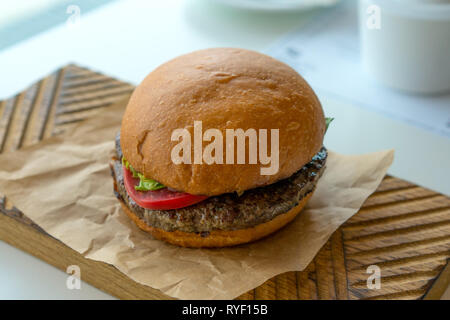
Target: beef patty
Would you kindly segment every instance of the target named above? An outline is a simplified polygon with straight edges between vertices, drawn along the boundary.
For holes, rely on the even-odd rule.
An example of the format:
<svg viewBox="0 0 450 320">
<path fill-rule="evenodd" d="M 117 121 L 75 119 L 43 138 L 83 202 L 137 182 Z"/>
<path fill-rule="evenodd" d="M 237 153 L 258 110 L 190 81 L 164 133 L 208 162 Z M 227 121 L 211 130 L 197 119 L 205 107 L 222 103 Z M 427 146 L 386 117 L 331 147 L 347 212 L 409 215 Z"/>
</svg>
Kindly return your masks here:
<svg viewBox="0 0 450 320">
<path fill-rule="evenodd" d="M 117 198 L 125 203 L 127 207 L 148 225 L 157 228 L 167 231 L 178 231 L 200 233 L 206 236 L 211 230 L 233 230 L 249 228 L 269 221 L 281 214 L 287 213 L 291 209 L 296 206 L 303 197 L 313 191 L 318 180 L 324 170 L 328 152 L 324 146 L 313 158 L 313 159 L 290 177 L 267 186 L 253 189 L 246 191 L 240 196 L 235 193 L 230 193 L 212 197 L 189 207 L 171 210 L 151 210 L 140 207 L 128 194 L 125 188 L 121 161 L 122 153 L 120 146 L 120 133 L 116 138 L 116 147 L 117 157 L 111 164 L 112 174 L 115 180 L 115 193 Z"/>
</svg>

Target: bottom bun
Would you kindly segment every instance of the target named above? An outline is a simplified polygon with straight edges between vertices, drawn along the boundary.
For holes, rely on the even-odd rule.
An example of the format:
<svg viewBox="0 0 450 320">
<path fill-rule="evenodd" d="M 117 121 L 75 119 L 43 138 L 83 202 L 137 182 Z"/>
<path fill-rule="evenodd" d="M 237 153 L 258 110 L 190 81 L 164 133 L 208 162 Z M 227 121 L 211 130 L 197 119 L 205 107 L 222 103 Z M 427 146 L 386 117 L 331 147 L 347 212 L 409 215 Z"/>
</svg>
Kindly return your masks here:
<svg viewBox="0 0 450 320">
<path fill-rule="evenodd" d="M 210 247 L 224 247 L 238 245 L 255 241 L 271 234 L 278 230 L 293 220 L 303 208 L 314 192 L 310 192 L 300 201 L 298 205 L 287 212 L 279 215 L 269 221 L 250 228 L 234 230 L 215 230 L 210 232 L 205 236 L 198 233 L 193 233 L 178 231 L 165 231 L 159 228 L 151 227 L 142 220 L 127 207 L 124 202 L 120 201 L 123 209 L 128 216 L 134 221 L 139 228 L 149 233 L 155 238 L 178 246 L 195 248 Z"/>
</svg>

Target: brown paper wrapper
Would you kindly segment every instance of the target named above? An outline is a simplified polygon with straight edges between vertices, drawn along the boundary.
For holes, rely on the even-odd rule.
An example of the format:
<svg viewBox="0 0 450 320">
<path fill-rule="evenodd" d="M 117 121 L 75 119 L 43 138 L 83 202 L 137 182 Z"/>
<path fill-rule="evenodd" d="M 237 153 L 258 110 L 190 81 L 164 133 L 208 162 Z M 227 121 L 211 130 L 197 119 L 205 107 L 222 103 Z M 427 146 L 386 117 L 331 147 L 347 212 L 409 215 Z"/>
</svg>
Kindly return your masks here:
<svg viewBox="0 0 450 320">
<path fill-rule="evenodd" d="M 326 169 L 313 196 L 307 206 L 291 224 L 271 236 L 251 244 L 222 249 L 192 249 L 176 247 L 154 239 L 137 228 L 122 211 L 113 193 L 113 184 L 108 163 L 114 153 L 114 137 L 119 129 L 122 115 L 126 101 L 122 101 L 92 118 L 81 123 L 68 134 L 52 137 L 37 145 L 0 156 L 0 192 L 7 195 L 18 208 L 48 233 L 88 258 L 105 262 L 113 265 L 133 280 L 160 290 L 167 295 L 182 299 L 232 299 L 258 286 L 268 279 L 285 272 L 303 270 L 338 227 L 355 214 L 368 196 L 375 191 L 393 160 L 393 150 L 361 155 L 341 155 L 330 151 Z"/>
</svg>

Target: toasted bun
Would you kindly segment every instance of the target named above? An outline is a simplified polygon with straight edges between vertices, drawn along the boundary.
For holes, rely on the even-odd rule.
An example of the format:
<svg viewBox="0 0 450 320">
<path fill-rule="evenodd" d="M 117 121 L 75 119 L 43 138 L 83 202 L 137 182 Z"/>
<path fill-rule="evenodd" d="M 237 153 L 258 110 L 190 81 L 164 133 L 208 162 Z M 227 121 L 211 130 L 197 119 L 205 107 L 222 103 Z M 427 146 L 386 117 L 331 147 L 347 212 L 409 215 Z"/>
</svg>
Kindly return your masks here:
<svg viewBox="0 0 450 320">
<path fill-rule="evenodd" d="M 148 177 L 152 178 L 173 189 L 193 194 L 216 195 L 231 192 L 238 192 L 270 184 L 290 176 L 311 160 L 321 148 L 325 131 L 325 121 L 321 104 L 311 88 L 299 74 L 287 65 L 268 56 L 248 50 L 227 48 L 217 48 L 198 51 L 176 58 L 162 65 L 148 75 L 136 89 L 132 95 L 123 118 L 121 130 L 121 146 L 124 156 L 134 168 Z M 171 157 L 172 150 L 180 141 L 171 141 L 172 134 L 176 129 L 185 128 L 189 130 L 193 142 L 194 137 L 193 126 L 195 121 L 202 121 L 203 133 L 210 128 L 218 129 L 222 132 L 225 146 L 225 129 L 267 129 L 270 147 L 270 129 L 279 129 L 279 171 L 272 175 L 261 175 L 260 169 L 268 166 L 260 164 L 248 164 L 248 143 L 246 143 L 246 164 L 198 164 L 173 164 Z M 203 142 L 203 149 L 210 143 Z M 224 163 L 226 153 L 224 148 Z M 192 151 L 192 163 L 194 159 Z"/>
<path fill-rule="evenodd" d="M 210 247 L 224 247 L 237 245 L 252 242 L 267 236 L 278 230 L 293 220 L 298 215 L 312 195 L 312 191 L 302 199 L 297 206 L 286 213 L 278 215 L 274 219 L 251 228 L 228 231 L 217 230 L 210 232 L 207 236 L 203 236 L 197 233 L 192 233 L 177 231 L 171 232 L 149 226 L 128 208 L 123 201 L 120 201 L 123 209 L 128 216 L 134 221 L 139 228 L 149 233 L 155 238 L 178 246 L 195 248 Z"/>
</svg>

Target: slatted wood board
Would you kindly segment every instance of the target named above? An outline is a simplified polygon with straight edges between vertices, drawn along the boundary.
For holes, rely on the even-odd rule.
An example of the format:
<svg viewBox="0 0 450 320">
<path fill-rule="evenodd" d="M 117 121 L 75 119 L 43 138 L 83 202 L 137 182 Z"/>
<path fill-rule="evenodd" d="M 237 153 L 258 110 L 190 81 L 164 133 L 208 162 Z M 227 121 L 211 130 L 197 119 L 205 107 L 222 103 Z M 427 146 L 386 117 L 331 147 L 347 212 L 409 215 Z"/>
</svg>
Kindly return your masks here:
<svg viewBox="0 0 450 320">
<path fill-rule="evenodd" d="M 259 287 L 241 296 L 240 299 L 423 299 L 429 291 L 431 298 L 439 298 L 447 286 L 450 272 L 441 273 L 450 257 L 450 198 L 403 180 L 388 176 L 383 181 L 376 192 L 366 201 L 360 211 L 335 232 L 308 267 L 303 272 L 289 272 L 271 279 Z M 0 103 L 0 152 L 12 151 L 37 142 L 52 135 L 69 129 L 73 124 L 91 116 L 100 108 L 106 108 L 114 102 L 129 95 L 134 86 L 75 65 L 69 65 L 56 71 L 17 95 Z M 162 299 L 169 298 L 157 290 L 136 283 L 122 274 L 112 266 L 87 259 L 47 234 L 4 198 L 0 196 L 0 239 L 5 241 L 63 270 L 69 265 L 78 264 L 83 271 L 83 279 L 102 290 L 123 299 Z M 381 288 L 376 290 L 367 289 L 368 265 L 377 265 L 381 270 Z M 439 276 L 439 283 L 433 283 Z"/>
</svg>

